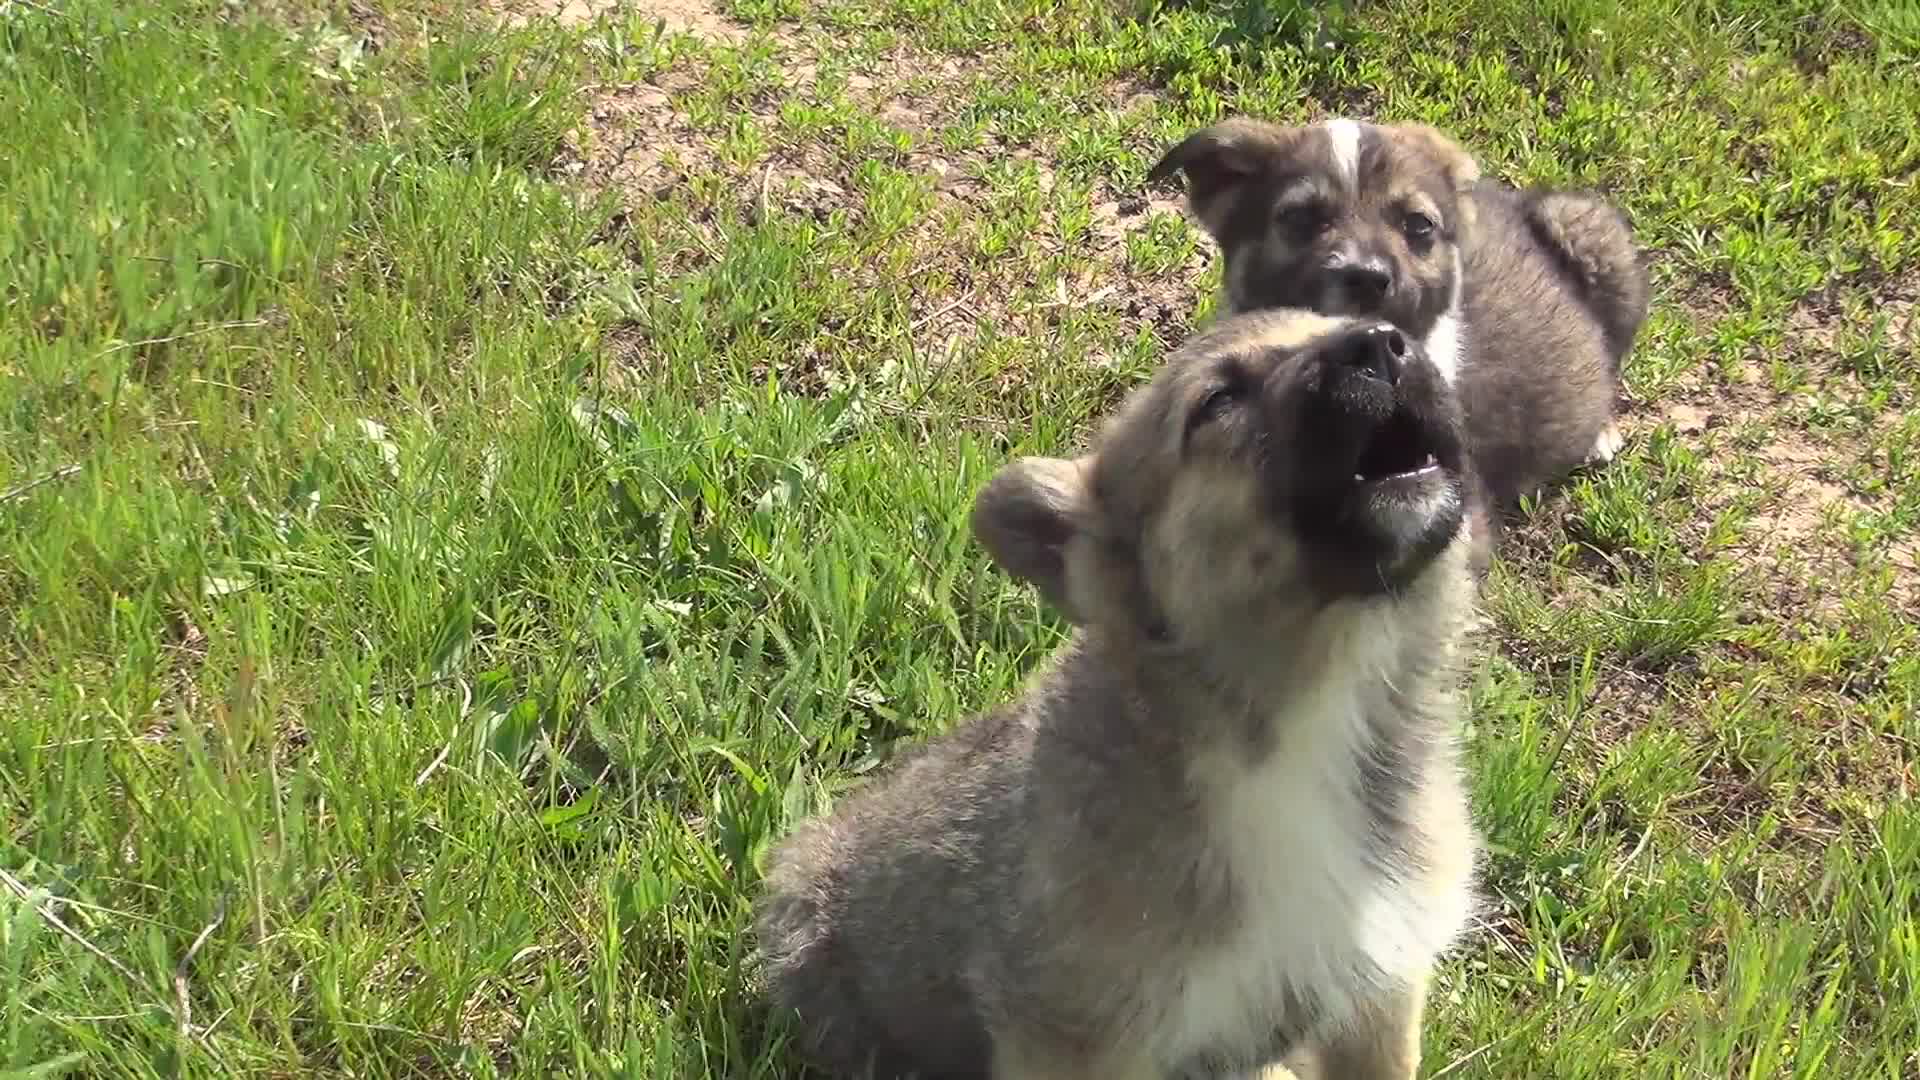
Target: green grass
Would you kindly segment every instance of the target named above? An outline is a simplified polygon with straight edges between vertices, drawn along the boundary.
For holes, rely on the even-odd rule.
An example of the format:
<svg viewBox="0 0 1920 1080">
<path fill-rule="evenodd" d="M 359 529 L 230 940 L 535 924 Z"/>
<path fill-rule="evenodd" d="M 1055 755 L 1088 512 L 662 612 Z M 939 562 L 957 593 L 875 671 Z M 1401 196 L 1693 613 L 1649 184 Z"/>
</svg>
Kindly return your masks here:
<svg viewBox="0 0 1920 1080">
<path fill-rule="evenodd" d="M 1655 312 L 1628 369 L 1635 437 L 1623 457 L 1528 506 L 1492 584 L 1469 696 L 1477 813 L 1491 845 L 1488 918 L 1442 973 L 1427 1034 L 1427 1072 L 1462 1077 L 1919 1077 L 1920 816 L 1909 797 L 1920 732 L 1920 321 L 1920 32 L 1901 4 L 1753 0 L 1362 5 L 1348 14 L 1278 3 L 1168 5 L 1140 23 L 1103 1 L 733 0 L 735 34 L 703 40 L 633 11 L 501 32 L 424 0 L 246 10 L 205 0 L 70 0 L 0 5 L 0 811 L 0 1076 L 447 1075 L 792 1076 L 795 1067 L 755 1008 L 743 930 L 766 845 L 891 752 L 1007 694 L 1063 633 L 1059 621 L 990 567 L 964 527 L 971 494 L 1009 453 L 1067 446 L 1211 306 L 1211 247 L 1141 177 L 1166 141 L 1229 110 L 1303 120 L 1331 108 L 1442 124 L 1510 179 L 1601 185 L 1629 209 L 1657 258 Z"/>
</svg>

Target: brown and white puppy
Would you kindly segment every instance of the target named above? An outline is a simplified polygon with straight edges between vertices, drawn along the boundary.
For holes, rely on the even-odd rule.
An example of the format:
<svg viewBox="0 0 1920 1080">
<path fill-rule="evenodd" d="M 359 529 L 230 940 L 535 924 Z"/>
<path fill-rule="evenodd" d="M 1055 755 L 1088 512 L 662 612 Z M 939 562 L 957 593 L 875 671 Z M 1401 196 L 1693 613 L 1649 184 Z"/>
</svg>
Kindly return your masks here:
<svg viewBox="0 0 1920 1080">
<path fill-rule="evenodd" d="M 1300 1054 L 1346 1080 L 1404 1080 L 1415 1074 L 1428 972 L 1468 919 L 1477 849 L 1455 752 L 1457 651 L 1474 599 L 1460 413 L 1455 391 L 1417 341 L 1376 320 L 1269 310 L 1224 320 L 1189 341 L 1105 423 L 1095 449 L 1078 459 L 1025 458 L 1003 468 L 976 497 L 973 531 L 1003 569 L 1031 583 L 1076 625 L 1072 638 L 1017 698 L 937 738 L 784 840 L 773 853 L 755 930 L 773 1002 L 796 1022 L 803 1052 L 842 1075 L 1136 1080 L 1243 1075 Z"/>
<path fill-rule="evenodd" d="M 1622 362 L 1648 313 L 1649 279 L 1626 217 L 1596 194 L 1516 189 L 1481 177 L 1477 162 L 1448 137 L 1425 125 L 1368 123 L 1345 119 L 1292 128 L 1238 117 L 1193 133 L 1167 152 L 1148 175 L 1153 183 L 1184 173 L 1192 211 L 1223 249 L 1226 311 L 1289 307 L 1385 318 L 1419 339 L 1435 364 L 1457 381 L 1466 415 L 1470 457 L 1494 502 L 1506 504 L 1590 461 L 1609 461 L 1621 444 L 1613 413 Z"/>
</svg>

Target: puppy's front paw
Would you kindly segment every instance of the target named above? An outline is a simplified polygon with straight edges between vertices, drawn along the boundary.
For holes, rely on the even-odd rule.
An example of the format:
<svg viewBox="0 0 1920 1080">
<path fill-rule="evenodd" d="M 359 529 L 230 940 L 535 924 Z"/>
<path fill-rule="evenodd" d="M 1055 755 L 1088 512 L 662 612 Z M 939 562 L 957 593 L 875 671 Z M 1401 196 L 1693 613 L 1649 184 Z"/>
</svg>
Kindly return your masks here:
<svg viewBox="0 0 1920 1080">
<path fill-rule="evenodd" d="M 1596 439 L 1587 456 L 1587 464 L 1604 464 L 1611 461 L 1624 446 L 1625 441 L 1624 434 L 1616 421 L 1610 421 Z"/>
</svg>

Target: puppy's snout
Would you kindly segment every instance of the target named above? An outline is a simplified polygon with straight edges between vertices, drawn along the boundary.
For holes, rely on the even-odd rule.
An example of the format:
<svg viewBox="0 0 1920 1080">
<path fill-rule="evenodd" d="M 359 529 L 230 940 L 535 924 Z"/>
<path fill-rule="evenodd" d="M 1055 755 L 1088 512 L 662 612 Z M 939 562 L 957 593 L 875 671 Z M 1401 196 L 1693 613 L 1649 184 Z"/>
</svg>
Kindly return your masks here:
<svg viewBox="0 0 1920 1080">
<path fill-rule="evenodd" d="M 1382 324 L 1354 331 L 1330 350 L 1328 359 L 1333 363 L 1390 386 L 1397 384 L 1408 349 L 1407 341 L 1400 331 L 1390 326 Z"/>
<path fill-rule="evenodd" d="M 1392 286 L 1392 274 L 1384 262 L 1376 258 L 1346 265 L 1336 271 L 1343 288 L 1355 302 L 1363 304 L 1374 304 L 1383 300 Z"/>
</svg>

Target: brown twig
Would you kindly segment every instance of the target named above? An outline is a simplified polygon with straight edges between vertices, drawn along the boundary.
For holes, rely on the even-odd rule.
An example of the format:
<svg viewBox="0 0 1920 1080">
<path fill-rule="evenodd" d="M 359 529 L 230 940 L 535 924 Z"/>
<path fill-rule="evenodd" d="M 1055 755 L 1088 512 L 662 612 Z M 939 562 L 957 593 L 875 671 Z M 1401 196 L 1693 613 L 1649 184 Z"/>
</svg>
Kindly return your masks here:
<svg viewBox="0 0 1920 1080">
<path fill-rule="evenodd" d="M 217 266 L 244 271 L 250 269 L 244 265 L 230 260 L 211 257 L 196 257 L 191 260 L 199 267 Z M 120 256 L 131 260 L 164 264 L 171 264 L 176 261 L 173 257 L 132 254 Z"/>
<path fill-rule="evenodd" d="M 49 474 L 16 487 L 0 495 L 0 503 L 11 501 L 20 497 L 43 485 L 57 481 L 77 473 L 81 470 L 81 465 L 76 463 L 60 467 Z"/>
<path fill-rule="evenodd" d="M 96 947 L 81 934 L 69 926 L 55 914 L 48 905 L 35 899 L 31 891 L 25 884 L 5 870 L 0 870 L 0 882 L 21 899 L 33 907 L 43 920 L 132 983 L 138 985 L 142 982 L 137 975 L 118 960 Z"/>
<path fill-rule="evenodd" d="M 95 355 L 96 359 L 124 350 L 154 345 L 167 344 L 223 330 L 255 328 L 267 325 L 267 320 L 263 319 L 229 321 L 212 324 L 172 335 L 112 344 Z"/>
<path fill-rule="evenodd" d="M 191 1009 L 188 982 L 188 971 L 194 957 L 211 935 L 224 921 L 227 904 L 226 897 L 222 895 L 217 904 L 212 920 L 200 931 L 176 966 L 173 981 L 177 1005 L 177 1031 L 183 1040 L 194 1037 L 191 1021 Z"/>
</svg>

